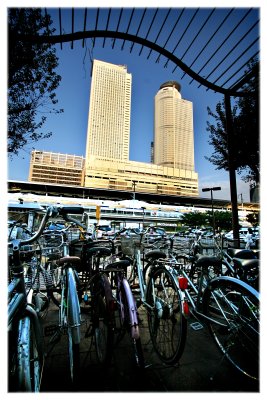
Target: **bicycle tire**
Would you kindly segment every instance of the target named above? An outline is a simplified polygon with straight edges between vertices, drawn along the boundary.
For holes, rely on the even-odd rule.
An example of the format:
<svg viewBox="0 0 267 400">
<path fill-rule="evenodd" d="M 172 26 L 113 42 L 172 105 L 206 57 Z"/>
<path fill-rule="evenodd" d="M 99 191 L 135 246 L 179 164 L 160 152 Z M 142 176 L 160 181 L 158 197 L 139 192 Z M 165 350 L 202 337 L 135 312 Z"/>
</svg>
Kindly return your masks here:
<svg viewBox="0 0 267 400">
<path fill-rule="evenodd" d="M 78 382 L 80 373 L 80 345 L 76 343 L 73 341 L 71 329 L 69 327 L 68 332 L 68 351 L 69 359 L 70 371 L 70 375 L 71 381 L 74 387 L 78 386 Z"/>
<path fill-rule="evenodd" d="M 75 279 L 74 272 L 72 268 L 67 268 L 67 312 L 68 334 L 68 345 L 70 369 L 70 374 L 72 382 L 75 384 L 79 376 L 80 370 L 80 359 L 79 355 L 80 349 L 79 347 L 80 343 L 80 335 L 81 337 L 80 328 L 81 323 L 80 314 L 80 308 Z"/>
<path fill-rule="evenodd" d="M 173 276 L 167 269 L 162 267 L 152 269 L 148 284 L 146 301 L 148 306 L 147 308 L 147 312 L 149 331 L 154 348 L 159 357 L 165 364 L 172 365 L 178 362 L 183 353 L 185 346 L 187 331 L 187 322 L 182 313 L 181 306 L 181 298 Z"/>
<path fill-rule="evenodd" d="M 17 349 L 17 383 L 18 387 L 17 390 L 21 392 L 39 392 L 40 390 L 41 381 L 43 364 L 43 357 L 38 349 L 37 339 L 36 336 L 37 332 L 35 331 L 33 323 L 30 318 L 31 317 L 27 316 L 19 320 L 18 328 Z"/>
<path fill-rule="evenodd" d="M 218 347 L 229 362 L 238 370 L 245 375 L 255 380 L 258 380 L 259 372 L 259 293 L 249 285 L 236 278 L 226 277 L 219 277 L 210 282 L 203 295 L 203 310 L 204 314 L 213 319 L 208 321 L 208 327 L 210 332 Z"/>
<path fill-rule="evenodd" d="M 135 362 L 138 368 L 143 369 L 145 368 L 145 362 L 142 345 L 140 336 L 138 339 L 132 339 L 132 343 L 134 351 Z"/>
<path fill-rule="evenodd" d="M 110 364 L 112 357 L 113 351 L 114 333 L 113 324 L 114 312 L 110 304 L 110 297 L 107 292 L 109 284 L 107 277 L 98 275 L 91 282 L 92 306 L 92 318 L 94 337 L 97 357 L 100 364 Z"/>
</svg>

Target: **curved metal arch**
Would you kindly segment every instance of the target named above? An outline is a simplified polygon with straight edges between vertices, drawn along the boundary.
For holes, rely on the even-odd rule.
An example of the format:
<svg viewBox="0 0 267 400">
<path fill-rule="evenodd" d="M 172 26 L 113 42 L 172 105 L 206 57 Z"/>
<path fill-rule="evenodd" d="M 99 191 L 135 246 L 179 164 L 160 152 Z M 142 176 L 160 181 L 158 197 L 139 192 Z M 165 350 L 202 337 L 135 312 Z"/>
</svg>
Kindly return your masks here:
<svg viewBox="0 0 267 400">
<path fill-rule="evenodd" d="M 208 88 L 224 95 L 228 95 L 236 97 L 243 97 L 249 94 L 245 92 L 238 92 L 233 89 L 226 89 L 212 83 L 201 77 L 173 54 L 155 43 L 141 37 L 126 33 L 117 31 L 97 30 L 91 30 L 89 31 L 75 32 L 68 34 L 48 36 L 46 35 L 39 36 L 23 35 L 16 35 L 16 39 L 38 43 L 49 43 L 54 44 L 79 40 L 90 38 L 108 38 L 121 39 L 136 43 L 149 48 L 164 56 L 169 59 L 193 79 L 202 85 Z"/>
</svg>

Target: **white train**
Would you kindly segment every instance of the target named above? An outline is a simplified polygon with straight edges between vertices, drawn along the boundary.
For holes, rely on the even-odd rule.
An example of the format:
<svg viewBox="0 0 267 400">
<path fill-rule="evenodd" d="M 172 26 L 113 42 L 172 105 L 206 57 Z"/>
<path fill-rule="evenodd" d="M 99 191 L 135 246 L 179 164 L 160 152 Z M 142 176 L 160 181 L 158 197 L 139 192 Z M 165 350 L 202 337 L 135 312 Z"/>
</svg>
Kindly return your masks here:
<svg viewBox="0 0 267 400">
<path fill-rule="evenodd" d="M 207 208 L 157 204 L 152 204 L 134 199 L 118 201 L 83 198 L 75 198 L 71 197 L 43 195 L 16 193 L 8 193 L 8 202 L 14 204 L 23 202 L 25 204 L 34 202 L 45 207 L 52 204 L 59 205 L 81 205 L 89 215 L 91 219 L 96 218 L 96 210 L 100 215 L 101 223 L 107 223 L 107 225 L 112 218 L 120 218 L 124 219 L 131 218 L 131 220 L 137 219 L 148 218 L 158 220 L 164 220 L 165 218 L 170 222 L 179 221 L 179 220 L 183 214 L 194 211 L 197 212 L 205 212 L 211 209 Z M 239 210 L 239 218 L 244 221 L 248 212 Z M 220 210 L 224 211 L 227 209 L 222 209 Z"/>
</svg>

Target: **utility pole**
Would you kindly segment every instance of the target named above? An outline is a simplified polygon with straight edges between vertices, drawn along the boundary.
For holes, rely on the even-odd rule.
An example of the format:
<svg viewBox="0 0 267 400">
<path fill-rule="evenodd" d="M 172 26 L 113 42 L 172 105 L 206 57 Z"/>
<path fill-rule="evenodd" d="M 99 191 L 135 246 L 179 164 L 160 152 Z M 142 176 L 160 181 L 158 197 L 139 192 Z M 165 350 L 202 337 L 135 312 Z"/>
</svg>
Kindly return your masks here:
<svg viewBox="0 0 267 400">
<path fill-rule="evenodd" d="M 239 229 L 238 212 L 237 191 L 236 178 L 236 174 L 234 162 L 234 151 L 235 151 L 234 147 L 233 134 L 234 134 L 233 129 L 232 116 L 230 95 L 225 94 L 225 101 L 226 123 L 227 142 L 228 148 L 228 164 L 229 174 L 230 188 L 232 211 L 232 218 L 233 236 L 235 245 L 238 249 L 240 246 Z"/>
</svg>

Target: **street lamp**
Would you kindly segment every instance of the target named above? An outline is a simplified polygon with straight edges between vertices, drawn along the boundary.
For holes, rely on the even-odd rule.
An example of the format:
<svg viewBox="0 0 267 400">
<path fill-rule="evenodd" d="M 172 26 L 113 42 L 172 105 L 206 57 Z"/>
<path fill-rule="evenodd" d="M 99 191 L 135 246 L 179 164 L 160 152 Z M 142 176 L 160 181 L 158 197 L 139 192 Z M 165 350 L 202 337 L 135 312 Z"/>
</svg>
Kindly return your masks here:
<svg viewBox="0 0 267 400">
<path fill-rule="evenodd" d="M 217 191 L 221 190 L 221 187 L 212 187 L 210 188 L 204 188 L 203 187 L 202 192 L 206 192 L 210 191 L 211 193 L 211 200 L 212 212 L 213 228 L 213 235 L 215 238 L 215 220 L 214 215 L 213 198 L 213 191 Z"/>
<path fill-rule="evenodd" d="M 137 181 L 136 180 L 132 180 L 133 195 L 133 200 L 135 200 L 135 196 L 136 186 Z"/>
<path fill-rule="evenodd" d="M 241 207 L 243 210 L 243 194 L 242 193 L 237 196 L 239 197 L 240 195 L 241 201 Z"/>
<path fill-rule="evenodd" d="M 143 210 L 143 232 L 144 230 L 144 225 L 145 213 L 146 207 L 145 208 L 144 206 L 140 208 Z"/>
</svg>

